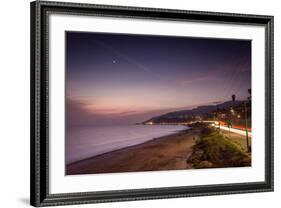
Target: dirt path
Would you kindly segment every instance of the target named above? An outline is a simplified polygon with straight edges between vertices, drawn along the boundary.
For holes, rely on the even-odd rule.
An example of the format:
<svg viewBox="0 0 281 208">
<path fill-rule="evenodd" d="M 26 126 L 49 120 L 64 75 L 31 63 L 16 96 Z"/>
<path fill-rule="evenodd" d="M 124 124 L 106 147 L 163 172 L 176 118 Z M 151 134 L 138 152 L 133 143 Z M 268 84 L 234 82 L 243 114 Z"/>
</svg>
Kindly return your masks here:
<svg viewBox="0 0 281 208">
<path fill-rule="evenodd" d="M 221 130 L 222 133 L 229 139 L 233 142 L 238 145 L 245 151 L 247 151 L 247 147 L 246 140 L 245 136 L 244 136 L 234 133 L 230 132 L 229 134 L 229 131 Z M 251 147 L 251 138 L 249 135 L 249 143 Z"/>
</svg>

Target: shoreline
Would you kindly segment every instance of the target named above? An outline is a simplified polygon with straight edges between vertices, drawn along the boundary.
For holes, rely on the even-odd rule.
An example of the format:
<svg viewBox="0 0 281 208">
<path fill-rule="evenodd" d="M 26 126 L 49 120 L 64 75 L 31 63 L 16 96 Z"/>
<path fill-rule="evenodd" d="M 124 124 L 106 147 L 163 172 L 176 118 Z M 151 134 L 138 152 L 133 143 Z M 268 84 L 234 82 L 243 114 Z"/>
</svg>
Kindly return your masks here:
<svg viewBox="0 0 281 208">
<path fill-rule="evenodd" d="M 75 161 L 65 165 L 67 166 L 72 165 L 83 161 L 86 160 L 101 156 L 106 154 L 113 153 L 120 150 L 125 150 L 129 148 L 133 148 L 133 147 L 145 144 L 153 141 L 154 140 L 162 139 L 162 138 L 170 136 L 177 135 L 182 133 L 187 132 L 192 129 L 192 127 L 184 126 L 188 128 L 186 129 L 180 130 L 174 133 L 169 133 L 163 136 L 156 137 L 138 144 L 134 144 L 129 146 L 127 146 L 113 150 L 99 154 L 86 158 Z"/>
<path fill-rule="evenodd" d="M 170 170 L 181 169 L 190 169 L 191 165 L 186 162 L 192 151 L 192 148 L 195 142 L 194 140 L 200 133 L 200 129 L 196 128 L 192 128 L 188 129 L 185 129 L 175 133 L 155 138 L 145 142 L 115 150 L 98 155 L 78 161 L 66 165 L 66 175 L 86 174 L 101 173 L 135 172 L 142 171 Z"/>
</svg>

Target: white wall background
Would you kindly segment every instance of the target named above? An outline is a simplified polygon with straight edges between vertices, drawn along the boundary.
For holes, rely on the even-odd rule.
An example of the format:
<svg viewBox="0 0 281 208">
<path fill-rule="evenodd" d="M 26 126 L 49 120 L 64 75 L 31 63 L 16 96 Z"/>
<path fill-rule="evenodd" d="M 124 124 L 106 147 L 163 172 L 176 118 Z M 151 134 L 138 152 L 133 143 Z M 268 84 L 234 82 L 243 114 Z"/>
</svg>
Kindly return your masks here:
<svg viewBox="0 0 281 208">
<path fill-rule="evenodd" d="M 0 6 L 0 114 L 0 203 L 0 207 L 29 207 L 29 1 L 21 0 L 14 0 L 12 1 L 1 1 Z M 281 30 L 281 6 L 279 1 L 269 0 L 265 1 L 235 0 L 230 1 L 220 0 L 193 0 L 189 1 L 183 0 L 100 0 L 80 0 L 80 2 L 124 5 L 129 6 L 158 7 L 176 9 L 199 10 L 240 13 L 275 15 L 275 193 L 261 193 L 187 198 L 113 203 L 92 205 L 70 206 L 74 207 L 124 208 L 153 207 L 206 207 L 210 208 L 215 207 L 225 207 L 229 208 L 236 207 L 263 207 L 270 206 L 277 207 L 281 202 L 280 196 L 281 192 L 280 182 L 281 176 L 280 171 L 281 153 L 280 149 L 281 145 L 279 138 L 281 134 L 280 104 L 281 100 L 281 86 L 278 82 L 281 78 L 280 66 L 281 44 L 280 40 Z"/>
</svg>

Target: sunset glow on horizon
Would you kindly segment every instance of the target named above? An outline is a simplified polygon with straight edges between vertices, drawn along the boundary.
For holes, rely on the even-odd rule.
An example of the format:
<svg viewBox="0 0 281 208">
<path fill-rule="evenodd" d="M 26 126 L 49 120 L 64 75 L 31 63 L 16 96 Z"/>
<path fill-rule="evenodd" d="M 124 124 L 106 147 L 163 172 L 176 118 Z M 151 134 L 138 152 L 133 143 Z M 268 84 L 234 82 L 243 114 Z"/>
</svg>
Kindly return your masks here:
<svg viewBox="0 0 281 208">
<path fill-rule="evenodd" d="M 77 32 L 66 32 L 66 106 L 69 125 L 85 125 L 131 123 L 141 122 L 154 116 L 176 110 L 186 109 L 202 105 L 208 105 L 218 101 L 225 101 L 230 100 L 232 94 L 236 94 L 238 101 L 247 98 L 247 89 L 251 87 L 251 40 L 236 40 L 159 36 Z"/>
</svg>

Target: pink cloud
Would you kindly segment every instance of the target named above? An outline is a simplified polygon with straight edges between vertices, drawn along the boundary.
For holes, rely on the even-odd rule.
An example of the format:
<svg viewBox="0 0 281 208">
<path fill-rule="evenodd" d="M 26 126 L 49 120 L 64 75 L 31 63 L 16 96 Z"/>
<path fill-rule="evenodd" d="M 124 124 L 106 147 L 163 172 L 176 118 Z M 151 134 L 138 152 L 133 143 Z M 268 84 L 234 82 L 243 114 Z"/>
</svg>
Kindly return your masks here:
<svg viewBox="0 0 281 208">
<path fill-rule="evenodd" d="M 208 81 L 212 81 L 217 79 L 217 77 L 213 76 L 205 76 L 201 77 L 194 78 L 184 79 L 180 79 L 176 80 L 176 83 L 180 84 L 182 86 L 190 85 L 190 84 L 202 82 Z"/>
</svg>

